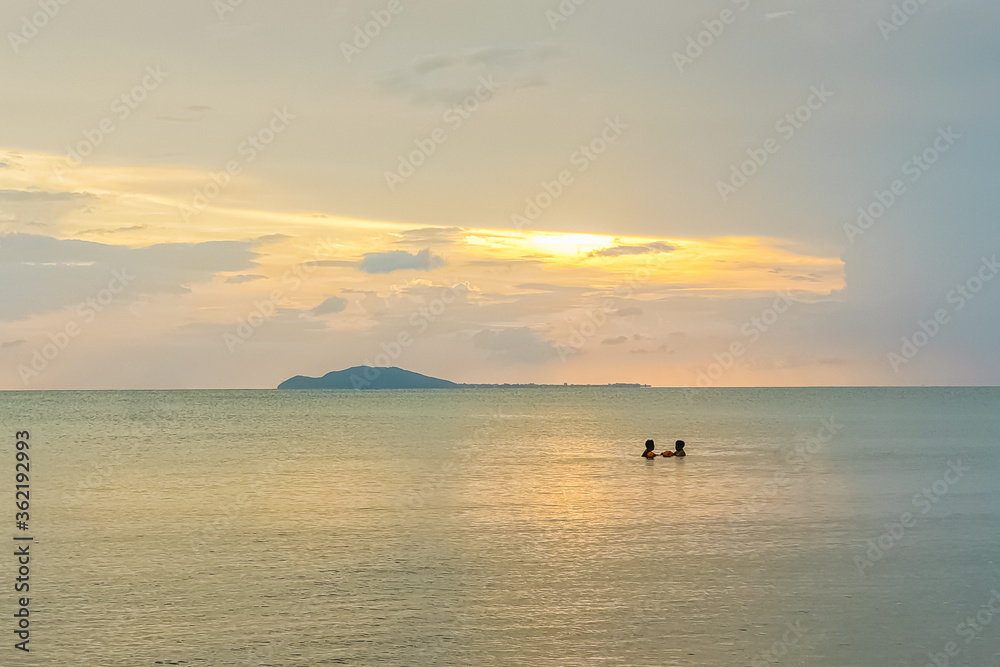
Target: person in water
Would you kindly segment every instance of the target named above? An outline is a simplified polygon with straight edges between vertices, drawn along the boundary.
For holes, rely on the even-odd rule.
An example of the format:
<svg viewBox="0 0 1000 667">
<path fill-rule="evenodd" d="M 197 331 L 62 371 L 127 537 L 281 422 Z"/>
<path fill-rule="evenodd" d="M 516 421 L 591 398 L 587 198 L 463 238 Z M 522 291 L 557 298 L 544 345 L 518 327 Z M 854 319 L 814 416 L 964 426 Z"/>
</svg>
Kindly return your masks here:
<svg viewBox="0 0 1000 667">
<path fill-rule="evenodd" d="M 675 452 L 665 451 L 662 455 L 663 457 L 686 456 L 684 449 L 685 445 L 684 441 L 678 439 L 675 443 Z"/>
<path fill-rule="evenodd" d="M 646 441 L 645 446 L 645 451 L 642 455 L 642 457 L 649 459 L 655 458 L 654 447 L 655 449 L 654 441 L 650 439 Z"/>
</svg>

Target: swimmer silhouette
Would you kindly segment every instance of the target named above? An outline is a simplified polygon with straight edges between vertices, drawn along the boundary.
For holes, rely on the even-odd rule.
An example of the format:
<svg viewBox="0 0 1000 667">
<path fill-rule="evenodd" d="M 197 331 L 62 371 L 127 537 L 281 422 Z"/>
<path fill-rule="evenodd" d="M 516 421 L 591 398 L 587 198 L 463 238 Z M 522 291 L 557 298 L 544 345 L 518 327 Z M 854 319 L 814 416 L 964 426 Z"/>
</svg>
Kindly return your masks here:
<svg viewBox="0 0 1000 667">
<path fill-rule="evenodd" d="M 655 457 L 654 448 L 654 441 L 650 439 L 646 441 L 645 446 L 645 451 L 642 455 L 643 458 L 651 459 Z"/>
<path fill-rule="evenodd" d="M 662 457 L 672 457 L 677 456 L 682 457 L 687 455 L 684 450 L 685 444 L 683 440 L 677 440 L 675 444 L 675 451 L 673 452 L 667 451 L 663 452 Z"/>
</svg>

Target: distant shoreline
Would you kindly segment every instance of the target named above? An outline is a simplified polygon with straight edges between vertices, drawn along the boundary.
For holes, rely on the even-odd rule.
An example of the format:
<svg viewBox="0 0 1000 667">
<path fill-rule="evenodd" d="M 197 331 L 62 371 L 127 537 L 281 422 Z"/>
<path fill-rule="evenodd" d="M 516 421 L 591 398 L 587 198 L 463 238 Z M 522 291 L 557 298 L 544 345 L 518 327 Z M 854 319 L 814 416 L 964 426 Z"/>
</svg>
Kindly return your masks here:
<svg viewBox="0 0 1000 667">
<path fill-rule="evenodd" d="M 733 386 L 711 387 L 671 386 L 628 384 L 597 384 L 585 385 L 563 384 L 457 384 L 453 389 L 479 389 L 502 388 L 510 389 L 529 388 L 555 389 L 560 388 L 642 388 L 696 392 L 713 392 L 756 390 L 940 390 L 1000 389 L 1000 385 L 809 385 L 787 386 Z M 0 389 L 0 394 L 36 393 L 113 392 L 183 392 L 196 391 L 213 392 L 290 391 L 273 387 L 217 387 L 153 388 L 149 387 L 113 388 L 98 388 L 22 389 Z M 295 390 L 357 391 L 412 390 L 412 388 L 352 389 L 311 388 Z"/>
<path fill-rule="evenodd" d="M 277 387 L 282 391 L 305 391 L 320 390 L 343 391 L 375 391 L 398 390 L 449 390 L 472 389 L 515 389 L 536 388 L 540 389 L 609 388 L 641 389 L 650 388 L 656 388 L 651 385 L 634 383 L 582 384 L 567 384 L 508 383 L 494 384 L 468 384 L 456 383 L 452 386 L 440 387 L 363 387 L 355 388 L 333 387 Z"/>
<path fill-rule="evenodd" d="M 515 383 L 507 383 L 497 384 L 458 384 L 456 388 L 472 388 L 476 389 L 493 388 L 653 388 L 648 384 L 628 383 L 586 384 L 570 384 L 566 383 L 560 384 Z"/>
<path fill-rule="evenodd" d="M 429 376 L 395 367 L 380 367 L 358 366 L 339 371 L 333 371 L 321 377 L 296 376 L 279 384 L 278 389 L 302 390 L 307 389 L 355 389 L 366 390 L 389 389 L 452 389 L 523 388 L 649 388 L 650 385 L 635 383 L 578 384 L 500 383 L 474 383 L 464 384 Z"/>
</svg>

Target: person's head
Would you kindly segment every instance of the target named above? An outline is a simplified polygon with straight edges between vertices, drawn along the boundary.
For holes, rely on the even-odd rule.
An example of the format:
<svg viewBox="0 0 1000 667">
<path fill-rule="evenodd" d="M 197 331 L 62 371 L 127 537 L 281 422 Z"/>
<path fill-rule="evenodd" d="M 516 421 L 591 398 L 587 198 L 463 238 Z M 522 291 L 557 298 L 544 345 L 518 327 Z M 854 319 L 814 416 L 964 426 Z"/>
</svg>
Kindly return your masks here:
<svg viewBox="0 0 1000 667">
<path fill-rule="evenodd" d="M 646 452 L 648 452 L 653 451 L 655 447 L 654 445 L 654 441 L 652 439 L 648 439 L 645 444 L 645 448 Z"/>
<path fill-rule="evenodd" d="M 684 441 L 678 439 L 675 443 L 675 450 L 678 451 L 683 451 L 685 446 L 685 445 Z"/>
</svg>

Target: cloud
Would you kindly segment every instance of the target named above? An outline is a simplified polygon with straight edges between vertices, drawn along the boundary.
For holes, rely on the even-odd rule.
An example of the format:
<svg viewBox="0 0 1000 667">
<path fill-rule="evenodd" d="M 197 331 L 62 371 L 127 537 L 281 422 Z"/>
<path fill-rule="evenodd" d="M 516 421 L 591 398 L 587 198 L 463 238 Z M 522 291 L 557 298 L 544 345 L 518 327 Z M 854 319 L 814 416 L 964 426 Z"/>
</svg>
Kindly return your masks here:
<svg viewBox="0 0 1000 667">
<path fill-rule="evenodd" d="M 517 290 L 525 290 L 533 292 L 539 292 L 551 294 L 563 294 L 569 296 L 579 296 L 591 291 L 589 288 L 571 285 L 561 285 L 546 283 L 521 283 L 514 286 Z"/>
<path fill-rule="evenodd" d="M 335 296 L 329 297 L 311 311 L 315 314 L 319 315 L 332 314 L 342 312 L 346 307 L 347 303 L 345 299 Z"/>
<path fill-rule="evenodd" d="M 358 262 L 343 260 L 318 260 L 304 263 L 305 266 L 318 267 L 316 268 L 339 267 L 358 267 Z"/>
<path fill-rule="evenodd" d="M 9 234 L 0 237 L 0 320 L 18 320 L 81 303 L 106 288 L 116 273 L 133 276 L 127 288 L 117 299 L 127 301 L 153 293 L 180 294 L 190 292 L 190 285 L 211 282 L 216 273 L 242 271 L 254 268 L 257 255 L 254 241 L 215 241 L 191 244 L 178 243 L 153 245 L 141 249 L 80 240 L 66 240 L 31 234 Z"/>
<path fill-rule="evenodd" d="M 274 233 L 254 238 L 253 241 L 258 244 L 266 244 L 277 243 L 292 238 L 290 235 L 281 233 Z"/>
<path fill-rule="evenodd" d="M 212 107 L 201 105 L 190 105 L 183 107 L 182 111 L 187 113 L 177 116 L 158 116 L 157 119 L 176 122 L 189 122 L 200 119 L 204 117 L 205 112 L 212 110 Z"/>
<path fill-rule="evenodd" d="M 464 232 L 461 228 L 455 227 L 442 228 L 430 227 L 403 231 L 397 235 L 401 237 L 395 244 L 417 244 L 421 245 L 428 244 L 451 244 L 461 237 Z"/>
<path fill-rule="evenodd" d="M 619 336 L 615 338 L 607 338 L 602 340 L 602 344 L 607 345 L 619 345 L 628 342 L 628 338 L 625 336 Z"/>
<path fill-rule="evenodd" d="M 46 202 L 63 201 L 69 201 L 90 198 L 94 198 L 94 195 L 90 193 L 66 192 L 55 192 L 35 190 L 22 190 L 0 189 L 0 201 L 5 201 L 22 202 L 29 201 L 33 202 L 40 201 Z"/>
<path fill-rule="evenodd" d="M 369 274 L 385 274 L 400 270 L 412 270 L 429 271 L 439 268 L 444 265 L 444 259 L 433 254 L 428 247 L 414 254 L 404 251 L 393 251 L 382 253 L 367 253 L 357 267 L 362 271 Z"/>
<path fill-rule="evenodd" d="M 361 294 L 361 299 L 355 301 L 356 305 L 360 307 L 365 316 L 373 320 L 380 320 L 386 313 L 390 309 L 386 299 L 380 297 L 376 291 L 368 290 L 342 289 L 341 294 Z"/>
<path fill-rule="evenodd" d="M 139 231 L 146 228 L 146 225 L 132 225 L 132 226 L 113 228 L 115 229 L 90 229 L 79 232 L 78 235 L 99 234 L 111 234 L 124 232 Z"/>
<path fill-rule="evenodd" d="M 251 282 L 262 279 L 266 279 L 266 276 L 255 274 L 240 274 L 242 275 L 233 276 L 226 278 L 225 282 L 232 284 L 241 284 Z"/>
<path fill-rule="evenodd" d="M 524 268 L 542 266 L 546 263 L 535 259 L 480 259 L 478 260 L 471 260 L 464 262 L 463 266 L 495 268 L 502 269 L 506 271 L 510 271 L 516 268 Z"/>
<path fill-rule="evenodd" d="M 642 245 L 624 246 L 615 246 L 591 252 L 588 256 L 613 257 L 631 255 L 653 254 L 666 253 L 676 250 L 675 247 L 663 242 L 653 242 Z"/>
<path fill-rule="evenodd" d="M 50 191 L 30 187 L 26 189 L 4 189 L 0 183 L 0 204 L 4 211 L 4 221 L 19 221 L 15 228 L 22 231 L 51 228 L 57 225 L 74 212 L 86 213 L 102 200 L 96 195 L 85 191 Z M 0 174 L 6 174 L 9 170 L 0 170 Z"/>
<path fill-rule="evenodd" d="M 474 348 L 488 350 L 490 358 L 504 362 L 512 362 L 528 364 L 545 364 L 559 357 L 554 343 L 541 337 L 528 327 L 520 327 L 495 330 L 483 330 L 476 333 L 473 337 Z"/>
<path fill-rule="evenodd" d="M 548 85 L 541 73 L 541 66 L 561 53 L 559 48 L 550 43 L 536 43 L 513 46 L 500 46 L 466 49 L 448 53 L 429 54 L 415 59 L 407 68 L 398 71 L 384 83 L 388 92 L 409 96 L 415 104 L 457 104 L 480 85 L 480 77 L 495 76 L 498 83 L 506 88 L 517 89 Z"/>
</svg>

